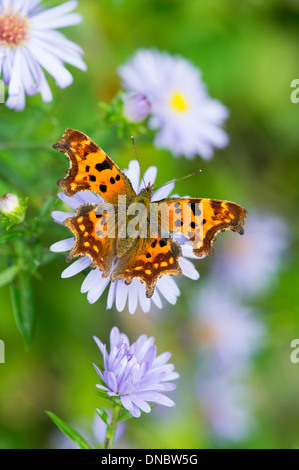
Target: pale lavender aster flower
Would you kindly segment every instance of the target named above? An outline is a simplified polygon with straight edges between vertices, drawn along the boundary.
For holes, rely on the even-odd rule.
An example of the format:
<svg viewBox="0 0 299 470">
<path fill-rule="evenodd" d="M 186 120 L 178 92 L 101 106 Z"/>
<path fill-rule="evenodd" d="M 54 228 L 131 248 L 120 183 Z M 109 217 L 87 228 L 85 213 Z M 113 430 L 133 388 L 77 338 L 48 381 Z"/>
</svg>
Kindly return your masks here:
<svg viewBox="0 0 299 470">
<path fill-rule="evenodd" d="M 141 94 L 123 93 L 123 111 L 124 115 L 128 121 L 135 123 L 139 123 L 143 121 L 149 114 L 151 109 L 151 106 L 145 95 Z"/>
<path fill-rule="evenodd" d="M 81 287 L 81 293 L 87 293 L 87 298 L 90 303 L 95 303 L 100 297 L 109 285 L 107 304 L 107 309 L 111 309 L 114 303 L 118 311 L 123 311 L 127 303 L 130 314 L 134 314 L 139 304 L 141 308 L 144 312 L 149 312 L 151 308 L 152 304 L 161 309 L 163 296 L 170 304 L 175 304 L 180 293 L 180 291 L 172 276 L 166 275 L 158 279 L 154 294 L 150 299 L 146 297 L 145 285 L 136 277 L 130 285 L 126 285 L 123 279 L 119 279 L 112 283 L 109 278 L 103 278 L 100 270 L 97 268 L 90 271 L 86 277 Z M 183 256 L 179 258 L 179 263 L 181 267 L 183 275 L 191 279 L 196 280 L 200 277 L 192 262 L 186 258 L 195 258 L 192 252 L 192 246 L 190 241 L 179 233 L 179 236 L 173 235 L 180 244 L 182 248 Z M 57 194 L 62 201 L 75 210 L 83 203 L 95 203 L 103 201 L 101 197 L 89 191 L 82 191 L 71 197 L 66 196 L 62 193 Z M 140 167 L 138 161 L 134 160 L 130 162 L 128 170 L 124 170 L 131 181 L 134 190 L 138 194 L 144 186 L 143 179 L 140 183 Z M 91 263 L 91 259 L 88 255 L 78 259 L 63 271 L 62 277 L 65 278 L 71 277 L 87 268 Z M 71 250 L 74 244 L 74 237 L 60 241 L 50 247 L 51 251 L 56 252 L 63 252 Z M 169 196 L 175 185 L 171 183 L 158 189 L 154 194 L 151 201 L 157 201 Z M 62 223 L 66 218 L 74 216 L 76 212 L 69 212 L 55 211 L 51 214 L 55 222 Z M 146 186 L 149 182 L 154 183 L 157 175 L 157 167 L 151 166 L 144 174 L 144 179 Z"/>
<path fill-rule="evenodd" d="M 203 417 L 210 430 L 216 437 L 226 440 L 239 441 L 245 438 L 253 428 L 254 422 L 252 405 L 253 399 L 251 389 L 242 384 L 236 384 L 229 376 L 223 375 L 211 377 L 201 381 L 198 390 L 198 397 Z"/>
<path fill-rule="evenodd" d="M 40 93 L 43 101 L 49 103 L 52 99 L 52 94 L 45 75 L 44 70 L 53 77 L 58 87 L 64 88 L 72 84 L 73 78 L 70 72 L 65 68 L 64 62 L 85 71 L 86 66 L 82 59 L 83 50 L 55 29 L 78 24 L 83 20 L 80 14 L 71 12 L 76 8 L 78 3 L 76 0 L 72 0 L 50 9 L 40 9 L 41 0 L 0 0 L 0 77 L 2 76 L 4 83 L 8 85 L 8 98 L 6 102 L 6 106 L 17 111 L 22 111 L 25 106 L 25 95 L 31 96 Z"/>
<path fill-rule="evenodd" d="M 228 143 L 228 136 L 221 127 L 228 115 L 227 109 L 218 101 L 209 97 L 202 79 L 200 70 L 185 58 L 156 50 L 141 49 L 136 51 L 134 55 L 126 64 L 119 67 L 119 74 L 122 80 L 122 85 L 125 90 L 132 93 L 145 95 L 151 106 L 151 110 L 148 125 L 151 129 L 157 130 L 155 141 L 156 147 L 169 149 L 176 156 L 184 156 L 192 160 L 197 154 L 207 161 L 213 157 L 214 148 L 224 148 Z"/>
<path fill-rule="evenodd" d="M 263 326 L 255 317 L 253 309 L 243 305 L 239 298 L 216 283 L 213 276 L 211 281 L 205 284 L 195 302 L 195 324 L 193 324 L 193 330 L 198 348 L 198 353 L 201 361 L 198 376 L 198 397 L 203 416 L 214 435 L 219 438 L 233 440 L 240 440 L 246 437 L 252 426 L 253 422 L 252 395 L 253 391 L 247 384 L 253 357 L 262 347 L 265 331 Z"/>
<path fill-rule="evenodd" d="M 154 337 L 149 337 L 142 335 L 131 346 L 127 336 L 119 331 L 117 327 L 113 327 L 110 333 L 110 353 L 107 352 L 106 347 L 98 338 L 94 338 L 103 356 L 104 365 L 102 373 L 96 365 L 94 366 L 97 373 L 105 385 L 97 384 L 98 388 L 106 391 L 108 396 L 115 397 L 119 397 L 124 408 L 128 410 L 134 417 L 140 417 L 142 411 L 149 413 L 151 410 L 149 403 L 157 404 L 169 407 L 175 406 L 174 402 L 163 393 L 174 390 L 177 386 L 169 381 L 179 378 L 179 374 L 174 371 L 174 365 L 167 363 L 171 356 L 170 352 L 165 352 L 156 357 L 156 347 L 154 344 Z"/>
<path fill-rule="evenodd" d="M 285 257 L 289 243 L 289 235 L 285 221 L 277 215 L 250 211 L 246 223 L 246 229 L 243 237 L 231 239 L 230 234 L 224 239 L 220 240 L 217 255 L 213 261 L 211 274 L 214 280 L 217 280 L 226 289 L 238 295 L 256 295 L 268 288 L 279 269 Z"/>
<path fill-rule="evenodd" d="M 255 319 L 253 310 L 245 306 L 234 296 L 221 289 L 219 285 L 215 284 L 214 277 L 213 281 L 201 287 L 200 293 L 193 303 L 193 308 L 195 315 L 193 329 L 195 334 L 199 352 L 201 359 L 206 362 L 206 369 L 217 376 L 220 370 L 241 370 L 248 366 L 249 362 L 261 346 L 264 330 L 261 324 Z"/>
</svg>

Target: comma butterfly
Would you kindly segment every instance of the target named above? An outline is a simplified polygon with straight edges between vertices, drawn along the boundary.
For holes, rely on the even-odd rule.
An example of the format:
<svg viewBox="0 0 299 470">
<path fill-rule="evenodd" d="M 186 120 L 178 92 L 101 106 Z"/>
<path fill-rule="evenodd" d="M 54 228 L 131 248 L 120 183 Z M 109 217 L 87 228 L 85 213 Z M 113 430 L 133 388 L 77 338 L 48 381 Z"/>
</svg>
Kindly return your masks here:
<svg viewBox="0 0 299 470">
<path fill-rule="evenodd" d="M 98 268 L 102 271 L 103 277 L 111 276 L 111 281 L 123 278 L 126 284 L 130 284 L 134 278 L 139 278 L 146 286 L 146 295 L 149 299 L 153 294 L 157 279 L 165 274 L 181 276 L 182 272 L 178 260 L 183 253 L 180 245 L 168 232 L 179 232 L 192 242 L 194 254 L 199 257 L 213 254 L 212 244 L 219 231 L 231 230 L 242 234 L 247 211 L 239 205 L 231 202 L 212 199 L 182 197 L 169 197 L 157 202 L 151 202 L 153 191 L 153 185 L 149 185 L 136 194 L 129 179 L 111 159 L 86 135 L 76 130 L 67 128 L 62 138 L 53 147 L 66 155 L 70 163 L 70 167 L 65 178 L 57 182 L 67 196 L 72 196 L 81 191 L 87 190 L 95 192 L 103 198 L 103 202 L 82 204 L 78 209 L 76 215 L 65 220 L 64 224 L 75 236 L 75 244 L 67 256 L 68 262 L 76 257 L 88 255 L 92 260 L 91 269 Z M 137 209 L 139 216 L 134 218 Z"/>
</svg>

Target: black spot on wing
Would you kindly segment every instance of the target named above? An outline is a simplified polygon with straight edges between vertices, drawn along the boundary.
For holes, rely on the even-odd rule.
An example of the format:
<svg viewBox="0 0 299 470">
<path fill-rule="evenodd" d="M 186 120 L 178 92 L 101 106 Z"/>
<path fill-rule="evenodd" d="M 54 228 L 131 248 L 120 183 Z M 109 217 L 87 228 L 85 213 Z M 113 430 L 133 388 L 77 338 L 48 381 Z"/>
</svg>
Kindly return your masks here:
<svg viewBox="0 0 299 470">
<path fill-rule="evenodd" d="M 194 216 L 199 216 L 201 213 L 201 209 L 200 211 L 198 203 L 192 202 L 190 202 L 186 204 L 191 208 L 191 209 Z"/>
<path fill-rule="evenodd" d="M 184 222 L 182 220 L 178 219 L 177 219 L 174 224 L 176 227 L 180 227 L 183 226 Z"/>
<path fill-rule="evenodd" d="M 112 167 L 110 163 L 106 158 L 102 163 L 97 163 L 95 166 L 95 167 L 99 172 L 109 169 L 111 170 Z"/>
</svg>

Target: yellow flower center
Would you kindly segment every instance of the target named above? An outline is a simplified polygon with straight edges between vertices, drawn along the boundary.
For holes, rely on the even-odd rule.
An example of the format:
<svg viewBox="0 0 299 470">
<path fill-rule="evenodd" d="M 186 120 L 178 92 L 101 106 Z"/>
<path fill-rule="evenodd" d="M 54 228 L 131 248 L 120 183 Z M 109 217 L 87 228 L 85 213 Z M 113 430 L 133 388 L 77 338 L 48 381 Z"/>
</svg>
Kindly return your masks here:
<svg viewBox="0 0 299 470">
<path fill-rule="evenodd" d="M 177 92 L 175 92 L 171 97 L 170 103 L 173 109 L 178 112 L 184 112 L 188 110 L 189 106 L 186 99 L 185 98 L 181 93 Z"/>
<path fill-rule="evenodd" d="M 4 10 L 2 12 L 0 7 L 0 45 L 9 46 L 14 48 L 21 45 L 28 37 L 29 28 L 27 18 L 26 16 L 21 17 L 18 13 L 12 10 L 12 8 L 7 8 Z"/>
</svg>

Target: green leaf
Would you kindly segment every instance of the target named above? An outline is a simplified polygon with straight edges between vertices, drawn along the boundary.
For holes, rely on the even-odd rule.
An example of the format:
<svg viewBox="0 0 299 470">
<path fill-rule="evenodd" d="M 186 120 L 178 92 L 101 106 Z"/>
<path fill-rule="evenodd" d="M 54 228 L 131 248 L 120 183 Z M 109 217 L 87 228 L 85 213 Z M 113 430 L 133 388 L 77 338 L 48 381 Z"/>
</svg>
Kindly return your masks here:
<svg viewBox="0 0 299 470">
<path fill-rule="evenodd" d="M 96 390 L 94 393 L 98 396 L 103 398 L 108 399 L 110 398 L 107 393 L 107 391 L 101 390 Z"/>
<path fill-rule="evenodd" d="M 1 272 L 0 273 L 0 287 L 4 286 L 9 283 L 14 279 L 20 268 L 16 265 L 9 267 Z"/>
<path fill-rule="evenodd" d="M 17 278 L 17 284 L 13 283 L 10 286 L 10 293 L 12 304 L 14 314 L 17 326 L 23 336 L 27 350 L 29 349 L 32 341 L 35 321 L 34 300 L 32 280 L 28 272 L 20 272 Z"/>
<path fill-rule="evenodd" d="M 111 106 L 104 102 L 99 102 L 98 104 L 100 108 L 101 108 L 106 111 L 110 111 L 111 108 L 109 107 Z"/>
<path fill-rule="evenodd" d="M 92 448 L 84 438 L 75 430 L 62 420 L 53 413 L 48 411 L 46 411 L 46 413 L 50 418 L 63 433 L 69 438 L 77 445 L 78 445 L 80 449 L 92 449 Z"/>
<path fill-rule="evenodd" d="M 17 231 L 13 231 L 5 233 L 0 235 L 0 244 L 6 243 L 6 242 L 20 237 L 24 235 L 24 233 L 23 231 L 19 231 L 15 230 Z"/>
<path fill-rule="evenodd" d="M 95 410 L 104 423 L 109 427 L 110 425 L 110 419 L 108 414 L 102 409 L 95 407 L 94 406 Z"/>
<path fill-rule="evenodd" d="M 126 411 L 121 414 L 118 418 L 117 421 L 118 423 L 124 421 L 125 421 L 132 418 L 133 417 L 131 413 L 130 412 L 126 410 Z"/>
<path fill-rule="evenodd" d="M 55 195 L 45 201 L 41 208 L 38 216 L 41 221 L 43 221 L 49 217 L 50 216 L 50 212 L 53 207 L 53 206 L 57 200 L 57 196 Z"/>
<path fill-rule="evenodd" d="M 20 269 L 19 266 L 14 265 L 16 266 L 11 266 L 0 273 L 0 287 L 2 287 L 14 280 L 14 279 Z"/>
</svg>

